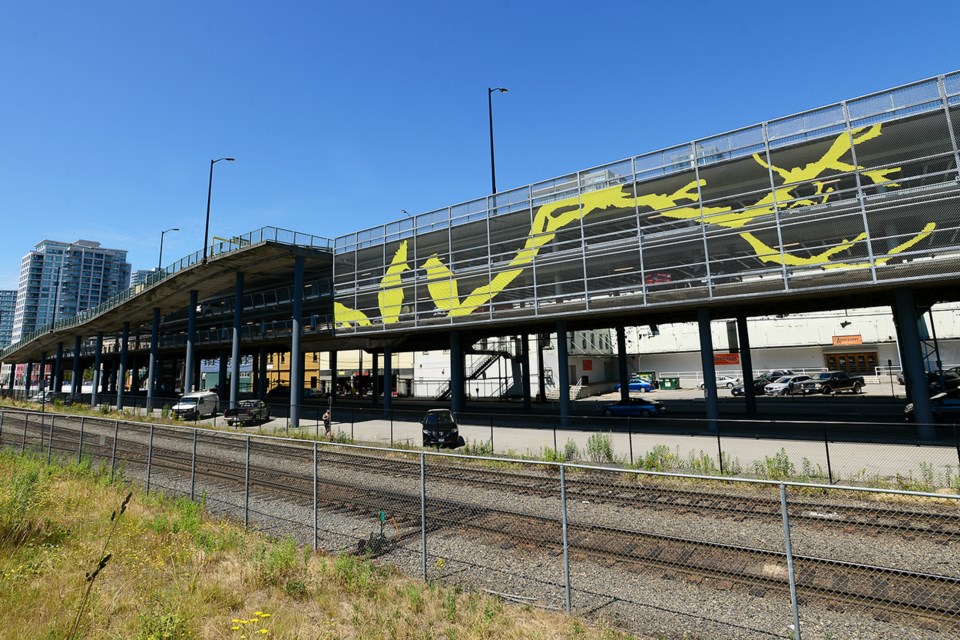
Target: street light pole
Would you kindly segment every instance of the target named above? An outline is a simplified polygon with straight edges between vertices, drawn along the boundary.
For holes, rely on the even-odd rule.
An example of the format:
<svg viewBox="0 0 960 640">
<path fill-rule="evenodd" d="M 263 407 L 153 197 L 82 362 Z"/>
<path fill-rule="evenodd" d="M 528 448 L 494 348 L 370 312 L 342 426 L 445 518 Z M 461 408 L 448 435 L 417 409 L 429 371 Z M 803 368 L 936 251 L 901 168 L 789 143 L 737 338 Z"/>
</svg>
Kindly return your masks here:
<svg viewBox="0 0 960 640">
<path fill-rule="evenodd" d="M 506 93 L 509 89 L 501 87 L 491 88 L 488 87 L 488 104 L 489 126 L 490 148 L 492 192 L 493 194 L 497 193 L 495 169 L 494 146 L 493 119 L 492 112 L 492 94 L 495 92 Z"/>
<path fill-rule="evenodd" d="M 168 232 L 177 232 L 181 229 L 177 228 L 171 228 L 162 231 L 161 236 L 159 253 L 158 268 L 158 272 L 162 270 L 162 263 L 163 247 L 164 235 Z"/>
<path fill-rule="evenodd" d="M 205 232 L 203 247 L 203 252 L 202 263 L 205 264 L 207 260 L 207 244 L 209 229 L 210 210 L 212 189 L 213 169 L 215 163 L 224 160 L 232 163 L 235 159 L 231 157 L 221 157 L 223 158 L 213 159 L 210 162 L 210 167 L 208 189 L 208 197 L 206 213 Z"/>
</svg>

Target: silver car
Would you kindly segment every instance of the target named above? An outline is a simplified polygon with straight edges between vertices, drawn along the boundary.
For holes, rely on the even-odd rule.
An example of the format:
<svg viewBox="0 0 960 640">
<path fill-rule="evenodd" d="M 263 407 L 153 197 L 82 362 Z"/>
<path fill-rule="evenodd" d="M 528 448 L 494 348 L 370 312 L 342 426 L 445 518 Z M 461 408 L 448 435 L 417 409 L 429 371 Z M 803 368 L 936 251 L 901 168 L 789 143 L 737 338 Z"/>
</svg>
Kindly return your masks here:
<svg viewBox="0 0 960 640">
<path fill-rule="evenodd" d="M 764 391 L 766 395 L 776 395 L 783 396 L 801 392 L 801 385 L 804 381 L 811 380 L 810 376 L 804 375 L 790 375 L 781 377 L 765 386 Z"/>
</svg>

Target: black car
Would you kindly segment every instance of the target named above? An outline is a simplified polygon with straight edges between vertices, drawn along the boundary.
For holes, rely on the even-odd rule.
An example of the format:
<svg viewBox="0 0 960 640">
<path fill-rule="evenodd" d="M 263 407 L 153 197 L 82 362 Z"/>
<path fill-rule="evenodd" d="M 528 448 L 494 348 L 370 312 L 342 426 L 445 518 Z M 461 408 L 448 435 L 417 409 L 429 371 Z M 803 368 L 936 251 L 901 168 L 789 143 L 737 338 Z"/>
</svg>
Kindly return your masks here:
<svg viewBox="0 0 960 640">
<path fill-rule="evenodd" d="M 428 411 L 421 421 L 423 441 L 423 447 L 432 446 L 440 447 L 445 446 L 453 448 L 464 445 L 463 441 L 459 434 L 458 425 L 450 409 L 433 409 Z"/>
<path fill-rule="evenodd" d="M 955 389 L 948 392 L 940 393 L 935 395 L 930 398 L 930 402 L 931 412 L 936 423 L 955 423 L 960 422 L 960 389 Z M 909 422 L 915 422 L 914 409 L 914 404 L 911 403 L 905 406 L 904 415 L 905 419 Z"/>
<path fill-rule="evenodd" d="M 771 381 L 767 378 L 761 377 L 753 380 L 754 390 L 754 395 L 757 396 L 765 395 L 764 387 Z M 742 383 L 730 389 L 733 396 L 741 396 L 745 395 L 745 391 L 744 384 Z"/>
</svg>

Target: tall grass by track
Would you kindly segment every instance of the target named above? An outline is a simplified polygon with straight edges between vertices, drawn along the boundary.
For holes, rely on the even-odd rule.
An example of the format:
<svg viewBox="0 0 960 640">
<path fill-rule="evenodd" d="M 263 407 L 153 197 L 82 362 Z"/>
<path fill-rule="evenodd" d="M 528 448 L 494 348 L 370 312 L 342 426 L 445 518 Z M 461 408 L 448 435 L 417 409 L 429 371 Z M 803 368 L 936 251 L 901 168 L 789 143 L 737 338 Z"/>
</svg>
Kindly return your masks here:
<svg viewBox="0 0 960 640">
<path fill-rule="evenodd" d="M 135 491 L 122 517 L 115 516 L 130 487 L 109 480 L 109 471 L 83 464 L 60 467 L 47 465 L 42 459 L 0 451 L 0 637 L 50 640 L 67 638 L 88 586 L 87 578 L 107 552 L 111 556 L 96 578 L 80 620 L 77 638 L 155 640 L 250 638 L 332 639 L 431 638 L 458 640 L 505 638 L 618 639 L 629 637 L 603 625 L 598 626 L 552 612 L 506 604 L 493 597 L 402 577 L 392 570 L 360 557 L 318 555 L 289 539 L 276 540 L 206 516 L 200 504 Z M 117 521 L 111 538 L 111 513 Z"/>
</svg>

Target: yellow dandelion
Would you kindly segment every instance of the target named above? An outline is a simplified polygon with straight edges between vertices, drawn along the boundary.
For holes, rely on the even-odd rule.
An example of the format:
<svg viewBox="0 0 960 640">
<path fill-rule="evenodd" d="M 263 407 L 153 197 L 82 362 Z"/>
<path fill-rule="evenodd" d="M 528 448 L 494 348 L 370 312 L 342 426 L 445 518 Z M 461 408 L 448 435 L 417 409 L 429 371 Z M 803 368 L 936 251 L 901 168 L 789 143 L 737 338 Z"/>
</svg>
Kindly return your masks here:
<svg viewBox="0 0 960 640">
<path fill-rule="evenodd" d="M 268 634 L 269 632 L 267 629 L 263 628 L 259 630 L 258 633 L 263 634 Z"/>
<path fill-rule="evenodd" d="M 261 611 L 256 611 L 255 614 L 255 616 L 259 616 L 263 615 L 263 612 Z"/>
<path fill-rule="evenodd" d="M 231 622 L 235 623 L 239 623 L 240 621 L 240 620 L 235 618 L 231 620 L 233 621 Z"/>
<path fill-rule="evenodd" d="M 261 614 L 263 618 L 267 618 L 271 616 L 271 614 L 269 613 L 263 613 Z"/>
<path fill-rule="evenodd" d="M 230 628 L 235 631 L 236 631 L 241 629 L 242 628 L 238 625 L 235 625 Z"/>
</svg>

